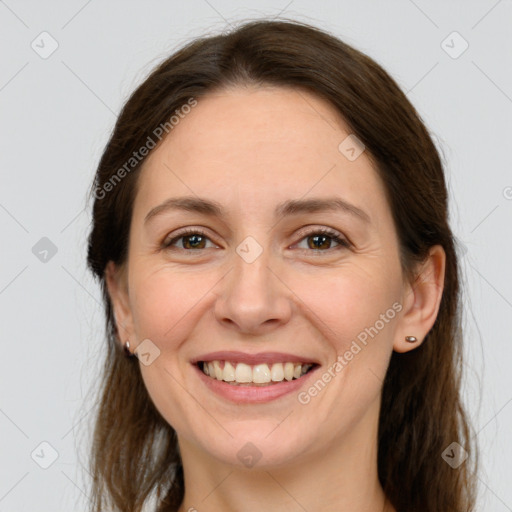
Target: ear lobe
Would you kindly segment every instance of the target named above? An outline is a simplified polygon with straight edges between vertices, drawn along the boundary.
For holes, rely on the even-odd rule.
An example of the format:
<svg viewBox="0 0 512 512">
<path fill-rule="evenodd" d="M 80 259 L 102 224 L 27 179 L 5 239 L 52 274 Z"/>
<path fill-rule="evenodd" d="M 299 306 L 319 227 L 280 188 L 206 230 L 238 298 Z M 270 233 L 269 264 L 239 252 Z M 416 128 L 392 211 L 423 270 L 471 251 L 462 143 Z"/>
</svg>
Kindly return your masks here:
<svg viewBox="0 0 512 512">
<path fill-rule="evenodd" d="M 437 245 L 431 248 L 425 261 L 420 268 L 413 283 L 407 284 L 407 298 L 400 324 L 396 332 L 397 337 L 393 346 L 394 351 L 402 353 L 407 352 L 419 346 L 433 326 L 437 317 L 443 293 L 446 262 L 446 255 L 443 246 Z M 418 340 L 412 343 L 405 340 L 406 336 L 413 336 Z"/>
<path fill-rule="evenodd" d="M 128 340 L 133 339 L 134 334 L 132 313 L 129 303 L 127 279 L 123 268 L 117 267 L 113 261 L 109 261 L 105 270 L 105 280 L 112 305 L 117 333 L 121 346 Z"/>
</svg>

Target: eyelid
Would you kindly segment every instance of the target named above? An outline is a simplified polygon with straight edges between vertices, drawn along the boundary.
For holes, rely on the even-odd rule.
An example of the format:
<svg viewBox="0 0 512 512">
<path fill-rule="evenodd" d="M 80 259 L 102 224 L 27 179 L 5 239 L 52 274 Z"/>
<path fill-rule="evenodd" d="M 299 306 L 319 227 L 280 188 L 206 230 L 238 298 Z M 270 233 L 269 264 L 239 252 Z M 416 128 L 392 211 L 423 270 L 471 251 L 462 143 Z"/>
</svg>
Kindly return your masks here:
<svg viewBox="0 0 512 512">
<path fill-rule="evenodd" d="M 347 248 L 349 248 L 353 246 L 352 242 L 342 233 L 335 229 L 330 227 L 315 225 L 311 226 L 311 225 L 300 229 L 296 236 L 300 239 L 291 247 L 296 245 L 301 242 L 304 238 L 318 234 L 322 234 L 327 236 L 335 240 L 338 245 Z M 336 249 L 336 247 L 325 250 L 317 250 L 320 252 L 328 253 Z M 313 248 L 306 252 L 317 252 Z"/>
<path fill-rule="evenodd" d="M 345 238 L 343 234 L 337 230 L 333 228 L 325 226 L 319 225 L 309 225 L 305 226 L 298 231 L 295 236 L 303 238 L 309 235 L 319 233 L 323 233 L 337 236 L 341 238 Z"/>
<path fill-rule="evenodd" d="M 218 245 L 212 239 L 208 231 L 201 227 L 187 227 L 177 230 L 176 232 L 166 235 L 161 244 L 160 244 L 163 249 L 171 247 L 171 244 L 184 237 L 195 234 L 202 236 L 206 238 L 216 245 Z M 185 249 L 178 247 L 174 247 L 177 249 L 182 249 L 189 252 L 193 251 Z"/>
<path fill-rule="evenodd" d="M 347 248 L 352 247 L 351 241 L 344 235 L 336 229 L 324 226 L 316 225 L 312 225 L 301 228 L 294 237 L 298 237 L 298 241 L 289 247 L 293 247 L 303 241 L 303 239 L 313 235 L 322 234 L 331 238 L 340 246 Z M 187 236 L 196 234 L 208 239 L 213 244 L 217 245 L 209 234 L 205 228 L 192 226 L 179 229 L 175 232 L 165 237 L 160 245 L 163 250 L 172 247 L 173 243 L 182 238 Z M 320 249 L 302 249 L 306 252 L 322 252 L 329 253 L 337 247 L 324 250 Z M 186 249 L 179 247 L 174 247 L 175 249 L 182 250 L 189 252 L 200 252 L 201 249 L 194 250 Z"/>
</svg>

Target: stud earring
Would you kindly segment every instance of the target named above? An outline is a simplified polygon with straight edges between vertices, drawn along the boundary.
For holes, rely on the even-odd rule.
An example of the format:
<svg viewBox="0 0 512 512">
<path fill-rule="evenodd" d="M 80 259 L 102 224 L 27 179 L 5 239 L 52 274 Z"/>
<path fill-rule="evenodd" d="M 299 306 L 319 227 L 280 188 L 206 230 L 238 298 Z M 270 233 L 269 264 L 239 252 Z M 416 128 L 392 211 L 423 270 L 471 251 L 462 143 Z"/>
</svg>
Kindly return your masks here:
<svg viewBox="0 0 512 512">
<path fill-rule="evenodd" d="M 417 338 L 413 336 L 407 336 L 406 335 L 405 340 L 410 343 L 414 343 L 417 342 Z"/>
<path fill-rule="evenodd" d="M 124 345 L 124 352 L 126 357 L 133 357 L 133 355 L 130 351 L 129 346 L 130 348 L 130 344 L 128 340 L 127 340 Z"/>
</svg>

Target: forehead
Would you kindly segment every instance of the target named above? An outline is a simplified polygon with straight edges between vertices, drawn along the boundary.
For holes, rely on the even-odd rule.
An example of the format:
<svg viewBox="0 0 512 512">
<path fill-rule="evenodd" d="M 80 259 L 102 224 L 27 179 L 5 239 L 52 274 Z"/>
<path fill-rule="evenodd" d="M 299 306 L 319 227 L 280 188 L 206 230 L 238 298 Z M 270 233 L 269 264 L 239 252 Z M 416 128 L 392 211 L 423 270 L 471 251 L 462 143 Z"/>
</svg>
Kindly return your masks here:
<svg viewBox="0 0 512 512">
<path fill-rule="evenodd" d="M 194 152 L 190 156 L 202 156 L 222 153 L 223 158 L 241 158 L 245 154 L 261 151 L 261 158 L 269 156 L 284 158 L 292 161 L 296 159 L 295 153 L 283 151 L 294 149 L 303 156 L 308 152 L 304 146 L 306 141 L 315 142 L 309 146 L 313 154 L 319 151 L 334 152 L 337 148 L 340 131 L 348 133 L 348 129 L 339 113 L 326 101 L 306 91 L 290 88 L 272 87 L 252 88 L 233 88 L 215 92 L 198 100 L 198 104 L 175 128 L 171 134 L 175 144 L 184 152 Z"/>
<path fill-rule="evenodd" d="M 343 119 L 330 103 L 309 92 L 290 88 L 273 87 L 257 88 L 251 87 L 217 91 L 197 100 L 197 105 L 177 123 L 164 141 L 145 160 L 139 185 L 139 202 L 152 203 L 165 200 L 169 195 L 183 194 L 212 195 L 215 200 L 226 203 L 230 197 L 279 202 L 285 199 L 302 197 L 310 191 L 317 195 L 339 193 L 345 198 L 354 200 L 363 192 L 383 196 L 381 184 L 370 160 L 364 152 L 352 162 L 340 150 L 338 146 L 352 134 Z"/>
</svg>

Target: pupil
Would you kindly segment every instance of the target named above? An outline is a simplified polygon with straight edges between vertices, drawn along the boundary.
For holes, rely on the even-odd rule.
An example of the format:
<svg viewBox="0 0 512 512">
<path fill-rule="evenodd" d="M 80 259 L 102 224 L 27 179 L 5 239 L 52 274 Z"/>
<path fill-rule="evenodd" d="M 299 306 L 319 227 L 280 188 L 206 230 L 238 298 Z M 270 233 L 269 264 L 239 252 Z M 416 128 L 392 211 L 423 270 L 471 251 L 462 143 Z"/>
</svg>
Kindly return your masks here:
<svg viewBox="0 0 512 512">
<path fill-rule="evenodd" d="M 202 237 L 199 235 L 191 235 L 186 238 L 186 241 L 187 239 L 189 245 L 191 245 L 195 248 L 197 248 L 197 244 L 199 243 L 200 245 Z"/>
<path fill-rule="evenodd" d="M 321 245 L 330 237 L 328 237 L 324 235 L 316 235 L 312 237 L 314 241 L 313 243 L 317 246 L 313 248 L 319 248 L 319 246 L 317 244 L 318 241 L 321 240 L 320 245 Z M 327 245 L 329 245 L 328 243 Z"/>
</svg>

